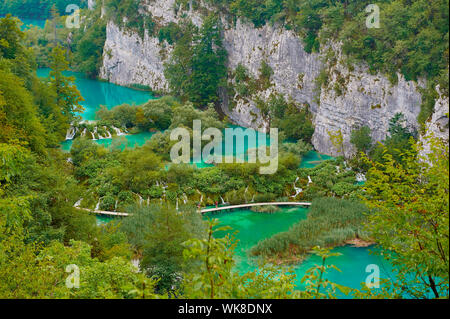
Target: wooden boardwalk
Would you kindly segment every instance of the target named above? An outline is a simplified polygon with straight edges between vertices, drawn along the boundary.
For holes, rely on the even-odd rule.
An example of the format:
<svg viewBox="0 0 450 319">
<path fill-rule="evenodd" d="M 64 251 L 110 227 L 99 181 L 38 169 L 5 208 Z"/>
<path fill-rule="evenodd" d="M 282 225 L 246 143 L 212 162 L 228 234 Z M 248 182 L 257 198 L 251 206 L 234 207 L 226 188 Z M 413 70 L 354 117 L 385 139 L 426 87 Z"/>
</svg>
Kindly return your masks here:
<svg viewBox="0 0 450 319">
<path fill-rule="evenodd" d="M 107 211 L 95 210 L 84 208 L 75 207 L 75 208 L 91 212 L 92 213 L 101 215 L 118 216 L 124 217 L 125 216 L 129 216 L 129 214 L 128 213 L 118 212 Z"/>
<path fill-rule="evenodd" d="M 219 211 L 231 209 L 245 208 L 259 206 L 309 206 L 312 204 L 309 202 L 268 202 L 266 203 L 251 203 L 235 205 L 226 206 L 202 209 L 199 211 L 202 213 L 214 212 Z"/>
<path fill-rule="evenodd" d="M 245 208 L 253 207 L 258 206 L 309 206 L 312 204 L 309 202 L 269 202 L 265 203 L 249 203 L 245 204 L 233 205 L 218 207 L 201 209 L 199 213 L 206 213 L 219 211 L 232 209 Z M 103 215 L 116 216 L 125 217 L 130 215 L 128 213 L 118 212 L 107 211 L 95 210 L 84 208 L 74 207 L 80 209 L 91 212 L 95 214 Z"/>
</svg>

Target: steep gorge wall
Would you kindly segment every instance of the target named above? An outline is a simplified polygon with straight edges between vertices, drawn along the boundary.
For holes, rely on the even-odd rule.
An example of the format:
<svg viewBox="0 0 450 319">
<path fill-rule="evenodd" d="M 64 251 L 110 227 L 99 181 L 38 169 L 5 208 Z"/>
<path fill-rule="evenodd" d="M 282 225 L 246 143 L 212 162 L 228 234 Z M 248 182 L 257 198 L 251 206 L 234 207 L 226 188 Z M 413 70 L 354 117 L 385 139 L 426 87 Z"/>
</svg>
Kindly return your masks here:
<svg viewBox="0 0 450 319">
<path fill-rule="evenodd" d="M 267 99 L 272 93 L 280 93 L 287 99 L 291 98 L 301 105 L 308 105 L 314 116 L 315 131 L 312 141 L 314 146 L 319 152 L 332 155 L 350 155 L 354 150 L 350 142 L 351 128 L 366 125 L 371 128 L 373 140 L 380 141 L 386 137 L 389 121 L 396 113 L 404 113 L 408 126 L 418 129 L 417 116 L 420 111 L 421 97 L 416 86 L 424 84 L 406 81 L 400 75 L 397 85 L 392 85 L 384 75 L 371 75 L 363 65 L 356 66 L 350 71 L 343 61 L 338 44 L 332 43 L 319 54 L 315 53 L 311 54 L 306 53 L 301 40 L 291 31 L 268 25 L 258 29 L 238 19 L 235 24 L 230 24 L 223 18 L 224 30 L 224 44 L 229 56 L 229 69 L 234 70 L 239 63 L 245 66 L 253 77 L 257 78 L 262 61 L 266 61 L 273 69 L 272 86 L 256 95 Z M 107 26 L 107 38 L 105 43 L 103 64 L 100 74 L 102 78 L 121 85 L 140 84 L 149 86 L 154 90 L 167 90 L 168 86 L 163 71 L 163 65 L 169 56 L 172 48 L 167 42 L 161 43 L 157 38 L 146 35 L 142 39 L 136 34 L 121 30 L 110 21 Z M 252 98 L 231 97 L 227 98 L 235 102 L 232 107 L 225 102 L 222 110 L 237 124 L 266 131 L 268 123 L 261 115 Z M 201 25 L 201 14 L 187 8 L 179 8 L 175 14 L 174 6 L 175 0 L 147 0 L 144 8 L 159 25 L 166 25 L 170 22 L 178 22 L 183 15 L 189 16 L 196 25 Z M 323 68 L 327 70 L 329 81 L 319 92 L 316 88 L 315 80 Z M 343 142 L 343 149 L 338 148 L 331 141 L 330 134 L 342 134 Z M 330 50 L 334 52 L 335 62 L 333 66 L 323 62 L 322 56 Z"/>
</svg>

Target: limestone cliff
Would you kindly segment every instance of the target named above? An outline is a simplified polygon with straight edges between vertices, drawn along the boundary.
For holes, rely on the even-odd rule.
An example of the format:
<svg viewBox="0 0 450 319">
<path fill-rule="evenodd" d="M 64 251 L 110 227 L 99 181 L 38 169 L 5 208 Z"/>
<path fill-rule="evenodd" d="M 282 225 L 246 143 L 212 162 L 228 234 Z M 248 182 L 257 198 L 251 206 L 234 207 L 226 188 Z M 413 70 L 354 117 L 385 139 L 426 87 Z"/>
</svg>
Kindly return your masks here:
<svg viewBox="0 0 450 319">
<path fill-rule="evenodd" d="M 396 113 L 404 113 L 408 126 L 418 129 L 417 116 L 420 112 L 421 96 L 417 88 L 425 83 L 406 81 L 401 75 L 396 85 L 391 84 L 387 78 L 381 74 L 373 75 L 369 73 L 364 65 L 348 67 L 341 56 L 339 44 L 333 43 L 323 48 L 321 53 L 310 54 L 305 52 L 301 39 L 291 31 L 275 26 L 267 25 L 257 29 L 251 24 L 238 20 L 234 23 L 230 23 L 223 17 L 224 33 L 224 45 L 228 53 L 230 74 L 239 63 L 246 67 L 252 76 L 257 77 L 261 63 L 265 61 L 272 68 L 271 87 L 255 94 L 261 97 L 267 97 L 273 93 L 280 93 L 287 99 L 292 98 L 301 105 L 308 105 L 314 117 L 315 132 L 312 141 L 314 146 L 319 152 L 331 155 L 349 155 L 354 151 L 350 141 L 351 130 L 355 127 L 365 125 L 370 126 L 374 142 L 385 138 L 389 121 Z M 123 85 L 138 84 L 146 85 L 155 90 L 166 91 L 168 87 L 163 71 L 163 65 L 169 56 L 172 48 L 167 42 L 160 43 L 158 39 L 147 34 L 141 39 L 137 34 L 121 30 L 110 21 L 107 26 L 107 37 L 104 49 L 103 65 L 100 71 L 100 76 L 114 83 Z M 252 98 L 243 98 L 236 96 L 223 97 L 223 111 L 237 124 L 266 131 L 268 123 L 261 115 Z M 170 22 L 179 22 L 182 16 L 188 16 L 197 25 L 201 25 L 201 14 L 189 8 L 175 7 L 175 0 L 146 0 L 143 7 L 143 14 L 151 14 L 154 21 L 161 25 L 166 25 Z M 323 69 L 328 73 L 328 81 L 318 88 L 314 81 Z M 341 134 L 343 141 L 343 149 L 338 148 L 331 142 L 330 134 Z M 232 105 L 226 101 L 234 101 Z"/>
</svg>

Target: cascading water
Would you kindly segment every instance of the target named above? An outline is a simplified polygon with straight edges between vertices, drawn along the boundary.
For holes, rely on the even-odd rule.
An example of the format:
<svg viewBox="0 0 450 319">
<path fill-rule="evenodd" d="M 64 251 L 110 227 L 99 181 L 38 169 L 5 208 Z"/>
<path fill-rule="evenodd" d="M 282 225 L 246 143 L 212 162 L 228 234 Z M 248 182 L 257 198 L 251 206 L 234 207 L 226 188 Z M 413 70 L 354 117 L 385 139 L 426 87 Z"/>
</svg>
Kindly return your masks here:
<svg viewBox="0 0 450 319">
<path fill-rule="evenodd" d="M 112 135 L 108 128 L 105 126 L 103 126 L 103 128 L 106 132 L 107 135 L 102 137 L 103 138 L 112 138 Z"/>
<path fill-rule="evenodd" d="M 296 192 L 295 195 L 294 195 L 290 197 L 295 198 L 299 193 L 303 192 L 303 189 L 296 186 L 296 183 L 299 179 L 299 177 L 297 176 L 293 184 L 293 187 Z"/>
<path fill-rule="evenodd" d="M 68 130 L 66 134 L 66 138 L 64 139 L 68 140 L 72 140 L 74 137 L 78 129 L 76 127 L 72 126 L 68 129 Z"/>
<path fill-rule="evenodd" d="M 83 199 L 84 198 L 80 198 L 73 206 L 74 207 L 79 207 Z"/>
<path fill-rule="evenodd" d="M 362 173 L 357 173 L 356 176 L 356 181 L 359 182 L 365 182 L 366 180 L 366 178 L 364 174 Z"/>
<path fill-rule="evenodd" d="M 126 135 L 126 133 L 122 132 L 119 128 L 112 126 L 112 127 L 118 137 L 119 136 Z"/>
</svg>

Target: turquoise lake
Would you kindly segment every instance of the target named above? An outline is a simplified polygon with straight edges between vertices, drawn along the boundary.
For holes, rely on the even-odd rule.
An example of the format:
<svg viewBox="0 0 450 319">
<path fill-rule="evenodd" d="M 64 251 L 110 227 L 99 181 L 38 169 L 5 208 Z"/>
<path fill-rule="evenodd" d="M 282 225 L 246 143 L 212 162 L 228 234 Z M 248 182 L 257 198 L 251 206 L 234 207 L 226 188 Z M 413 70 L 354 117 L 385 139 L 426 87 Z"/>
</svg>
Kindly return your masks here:
<svg viewBox="0 0 450 319">
<path fill-rule="evenodd" d="M 103 105 L 110 109 L 115 106 L 123 104 L 137 105 L 142 104 L 152 99 L 155 99 L 151 93 L 147 91 L 141 91 L 117 85 L 107 82 L 91 79 L 78 72 L 66 71 L 64 75 L 69 76 L 73 76 L 75 79 L 74 83 L 77 87 L 85 101 L 79 103 L 85 108 L 84 112 L 79 114 L 84 120 L 95 120 L 95 113 L 99 110 L 101 105 Z M 37 70 L 37 76 L 44 78 L 49 76 L 50 70 L 49 68 L 41 68 Z"/>
<path fill-rule="evenodd" d="M 236 256 L 236 270 L 242 274 L 257 269 L 258 265 L 256 258 L 250 257 L 247 254 L 250 248 L 257 244 L 257 242 L 263 239 L 268 238 L 277 233 L 287 231 L 291 225 L 307 217 L 308 208 L 294 208 L 284 208 L 279 212 L 270 214 L 258 213 L 247 210 L 235 210 L 226 212 L 211 214 L 207 214 L 204 218 L 218 218 L 220 221 L 220 226 L 230 226 L 232 230 L 225 232 L 218 232 L 216 236 L 221 237 L 228 233 L 233 234 L 238 231 L 235 237 L 238 241 L 235 252 Z M 370 254 L 371 250 L 376 250 L 376 248 L 359 248 L 348 246 L 333 248 L 332 252 L 337 252 L 342 254 L 341 256 L 328 258 L 327 264 L 333 264 L 342 271 L 340 272 L 331 268 L 325 278 L 338 284 L 352 288 L 359 289 L 369 275 L 366 271 L 366 267 L 371 264 L 375 264 L 379 266 L 380 270 L 380 278 L 386 279 L 393 278 L 392 269 L 391 265 L 379 255 Z M 298 265 L 292 265 L 291 267 L 296 276 L 296 281 L 297 289 L 301 289 L 305 286 L 300 282 L 306 271 L 317 264 L 321 264 L 321 260 L 318 256 L 312 255 Z M 346 298 L 342 293 L 339 298 Z"/>
<path fill-rule="evenodd" d="M 39 28 L 44 28 L 45 26 L 46 20 L 37 19 L 19 18 L 23 23 L 22 27 L 20 28 L 23 30 L 28 29 L 28 28 L 37 26 Z"/>
<path fill-rule="evenodd" d="M 236 237 L 239 241 L 236 252 L 237 263 L 236 270 L 242 273 L 255 269 L 257 265 L 254 259 L 247 256 L 247 251 L 260 240 L 271 236 L 276 233 L 288 230 L 292 224 L 307 217 L 307 208 L 283 208 L 280 213 L 268 214 L 255 213 L 249 210 L 240 210 L 216 214 L 207 217 L 218 218 L 223 225 L 227 225 L 238 231 Z M 105 82 L 89 79 L 82 74 L 75 72 L 66 72 L 66 75 L 74 76 L 77 87 L 85 100 L 82 104 L 86 110 L 81 115 L 84 120 L 95 120 L 95 113 L 103 104 L 108 108 L 125 103 L 132 105 L 138 105 L 146 102 L 150 99 L 154 99 L 150 92 L 140 91 Z M 336 248 L 332 251 L 342 252 L 342 256 L 330 258 L 329 262 L 337 266 L 342 272 L 332 270 L 327 276 L 328 280 L 353 288 L 360 288 L 360 284 L 365 281 L 367 274 L 365 270 L 368 264 L 378 264 L 382 273 L 382 278 L 390 278 L 390 265 L 378 256 L 369 254 L 370 249 L 345 246 Z M 138 134 L 128 135 L 107 139 L 96 140 L 96 142 L 107 147 L 111 145 L 114 139 L 121 139 L 121 148 L 141 146 L 153 136 L 153 132 L 144 132 Z M 319 262 L 318 256 L 311 256 L 302 263 L 293 268 L 297 277 L 296 285 L 299 289 L 303 286 L 300 282 L 306 270 Z M 331 159 L 332 157 L 312 151 L 304 156 L 300 167 L 313 167 L 324 160 Z M 234 144 L 233 153 L 225 153 L 225 156 L 234 155 L 242 155 L 247 151 L 249 146 L 246 139 L 242 148 L 237 148 L 235 140 L 226 142 Z M 270 145 L 269 136 L 263 133 L 257 132 L 257 146 L 263 144 Z M 48 77 L 50 69 L 38 69 L 37 74 L 41 77 Z M 98 216 L 96 221 L 100 224 L 107 222 L 114 218 Z M 71 139 L 62 143 L 63 150 L 69 151 L 72 143 Z M 205 167 L 213 165 L 202 162 L 196 163 L 197 167 Z M 224 140 L 222 145 L 224 153 L 227 148 Z"/>
</svg>

